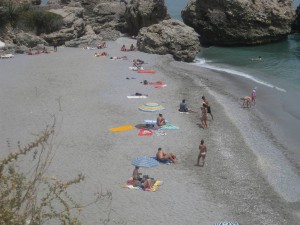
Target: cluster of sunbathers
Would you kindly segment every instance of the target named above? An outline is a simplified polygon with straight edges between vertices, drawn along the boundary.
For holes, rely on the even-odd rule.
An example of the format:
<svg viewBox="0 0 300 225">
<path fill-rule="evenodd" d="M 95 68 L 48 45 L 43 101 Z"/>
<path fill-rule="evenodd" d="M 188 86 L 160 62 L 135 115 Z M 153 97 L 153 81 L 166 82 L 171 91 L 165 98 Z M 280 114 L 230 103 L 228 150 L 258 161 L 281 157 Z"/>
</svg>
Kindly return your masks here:
<svg viewBox="0 0 300 225">
<path fill-rule="evenodd" d="M 124 44 L 121 48 L 121 51 L 136 51 L 136 48 L 132 43 L 129 49 L 128 50 Z"/>
</svg>

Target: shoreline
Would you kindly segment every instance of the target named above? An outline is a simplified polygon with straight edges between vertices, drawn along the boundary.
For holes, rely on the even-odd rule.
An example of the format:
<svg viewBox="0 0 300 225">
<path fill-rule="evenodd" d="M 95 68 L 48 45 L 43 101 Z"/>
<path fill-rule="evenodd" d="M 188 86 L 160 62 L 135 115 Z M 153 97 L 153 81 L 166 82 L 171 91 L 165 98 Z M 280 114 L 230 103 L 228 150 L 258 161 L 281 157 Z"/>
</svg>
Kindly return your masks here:
<svg viewBox="0 0 300 225">
<path fill-rule="evenodd" d="M 245 141 L 239 129 L 229 117 L 233 115 L 225 107 L 228 99 L 236 104 L 236 96 L 229 91 L 240 91 L 231 85 L 225 88 L 215 79 L 210 78 L 217 73 L 175 61 L 169 56 L 151 55 L 139 52 L 120 53 L 121 44 L 128 44 L 134 40 L 123 38 L 113 42 L 107 42 L 110 56 L 126 54 L 130 60 L 115 61 L 104 58 L 95 58 L 90 50 L 59 48 L 58 53 L 39 56 L 19 56 L 10 61 L 0 61 L 7 73 L 1 73 L 1 116 L 1 147 L 5 150 L 8 137 L 14 144 L 20 138 L 22 144 L 32 139 L 32 133 L 36 133 L 51 121 L 51 115 L 56 115 L 59 122 L 56 138 L 60 144 L 54 160 L 49 172 L 66 178 L 77 171 L 82 171 L 88 178 L 82 189 L 75 191 L 83 200 L 86 196 L 83 191 L 92 192 L 96 186 L 112 191 L 113 199 L 110 208 L 99 212 L 99 208 L 93 208 L 83 216 L 85 224 L 95 224 L 102 220 L 98 216 L 105 218 L 105 214 L 109 211 L 111 224 L 118 223 L 138 224 L 143 221 L 147 224 L 153 224 L 153 220 L 144 221 L 150 214 L 158 223 L 179 225 L 187 223 L 208 225 L 227 220 L 236 221 L 242 224 L 296 224 L 297 205 L 289 204 L 275 192 L 261 173 L 258 159 Z M 164 184 L 157 192 L 153 193 L 124 189 L 122 185 L 131 174 L 133 167 L 129 164 L 134 157 L 142 155 L 154 155 L 158 147 L 174 152 L 179 158 L 178 164 L 142 170 L 142 172 L 163 180 Z M 136 125 L 146 119 L 155 119 L 158 115 L 139 112 L 136 108 L 146 100 L 128 100 L 125 96 L 137 92 L 149 94 L 147 102 L 158 102 L 167 109 L 161 112 L 172 124 L 179 126 L 179 130 L 167 132 L 166 136 L 137 137 L 137 130 L 118 133 L 108 132 L 109 128 L 127 124 Z M 186 115 L 178 113 L 178 105 L 183 98 L 199 112 L 201 95 L 206 95 L 212 107 L 215 120 L 209 122 L 207 131 L 200 128 L 200 113 Z M 147 62 L 144 67 L 148 69 L 154 69 L 158 72 L 154 75 L 138 74 L 128 69 L 133 58 L 140 58 Z M 194 167 L 198 153 L 198 146 L 202 137 L 209 148 L 205 168 Z M 144 79 L 153 82 L 161 80 L 168 86 L 160 90 L 141 84 Z M 225 100 L 221 101 L 213 92 L 223 93 Z M 136 77 L 132 80 L 126 80 L 126 77 Z M 57 100 L 60 99 L 61 110 Z"/>
</svg>

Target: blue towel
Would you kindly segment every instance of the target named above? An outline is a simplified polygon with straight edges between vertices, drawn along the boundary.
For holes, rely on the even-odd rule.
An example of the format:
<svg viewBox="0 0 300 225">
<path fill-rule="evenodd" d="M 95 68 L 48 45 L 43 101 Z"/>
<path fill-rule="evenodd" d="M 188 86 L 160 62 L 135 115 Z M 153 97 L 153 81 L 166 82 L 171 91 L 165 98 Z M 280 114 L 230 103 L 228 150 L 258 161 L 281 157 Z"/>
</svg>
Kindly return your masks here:
<svg viewBox="0 0 300 225">
<path fill-rule="evenodd" d="M 167 124 L 162 126 L 158 129 L 161 130 L 175 130 L 180 128 L 171 124 Z"/>
<path fill-rule="evenodd" d="M 154 157 L 150 157 L 152 158 L 163 164 L 167 164 L 168 165 L 172 163 L 172 161 L 165 159 L 167 160 L 161 161 L 157 160 L 157 158 L 155 155 Z"/>
</svg>

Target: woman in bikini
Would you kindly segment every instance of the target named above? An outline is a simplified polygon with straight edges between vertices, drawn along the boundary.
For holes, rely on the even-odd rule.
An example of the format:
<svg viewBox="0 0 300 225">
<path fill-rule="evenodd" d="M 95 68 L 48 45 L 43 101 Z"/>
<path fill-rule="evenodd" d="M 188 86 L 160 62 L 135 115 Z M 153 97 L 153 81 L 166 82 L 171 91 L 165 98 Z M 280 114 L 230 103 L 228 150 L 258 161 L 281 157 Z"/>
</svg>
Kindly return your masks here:
<svg viewBox="0 0 300 225">
<path fill-rule="evenodd" d="M 202 115 L 201 118 L 201 123 L 203 128 L 207 128 L 208 127 L 207 124 L 207 106 L 204 102 L 203 105 L 201 108 Z"/>
</svg>

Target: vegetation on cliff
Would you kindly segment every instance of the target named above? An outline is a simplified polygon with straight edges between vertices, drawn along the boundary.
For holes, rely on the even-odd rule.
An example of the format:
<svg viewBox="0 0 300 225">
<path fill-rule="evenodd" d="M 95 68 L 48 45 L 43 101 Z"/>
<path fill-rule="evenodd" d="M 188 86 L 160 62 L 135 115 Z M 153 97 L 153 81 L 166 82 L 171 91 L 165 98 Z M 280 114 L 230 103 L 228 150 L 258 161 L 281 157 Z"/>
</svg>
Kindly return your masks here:
<svg viewBox="0 0 300 225">
<path fill-rule="evenodd" d="M 50 33 L 59 30 L 63 24 L 63 20 L 62 16 L 44 10 L 39 7 L 33 5 L 29 3 L 18 4 L 11 1 L 4 0 L 0 0 L 0 4 L 1 10 L 0 15 L 0 27 L 4 27 L 9 24 L 11 27 L 34 32 L 38 35 L 42 33 Z"/>
</svg>

